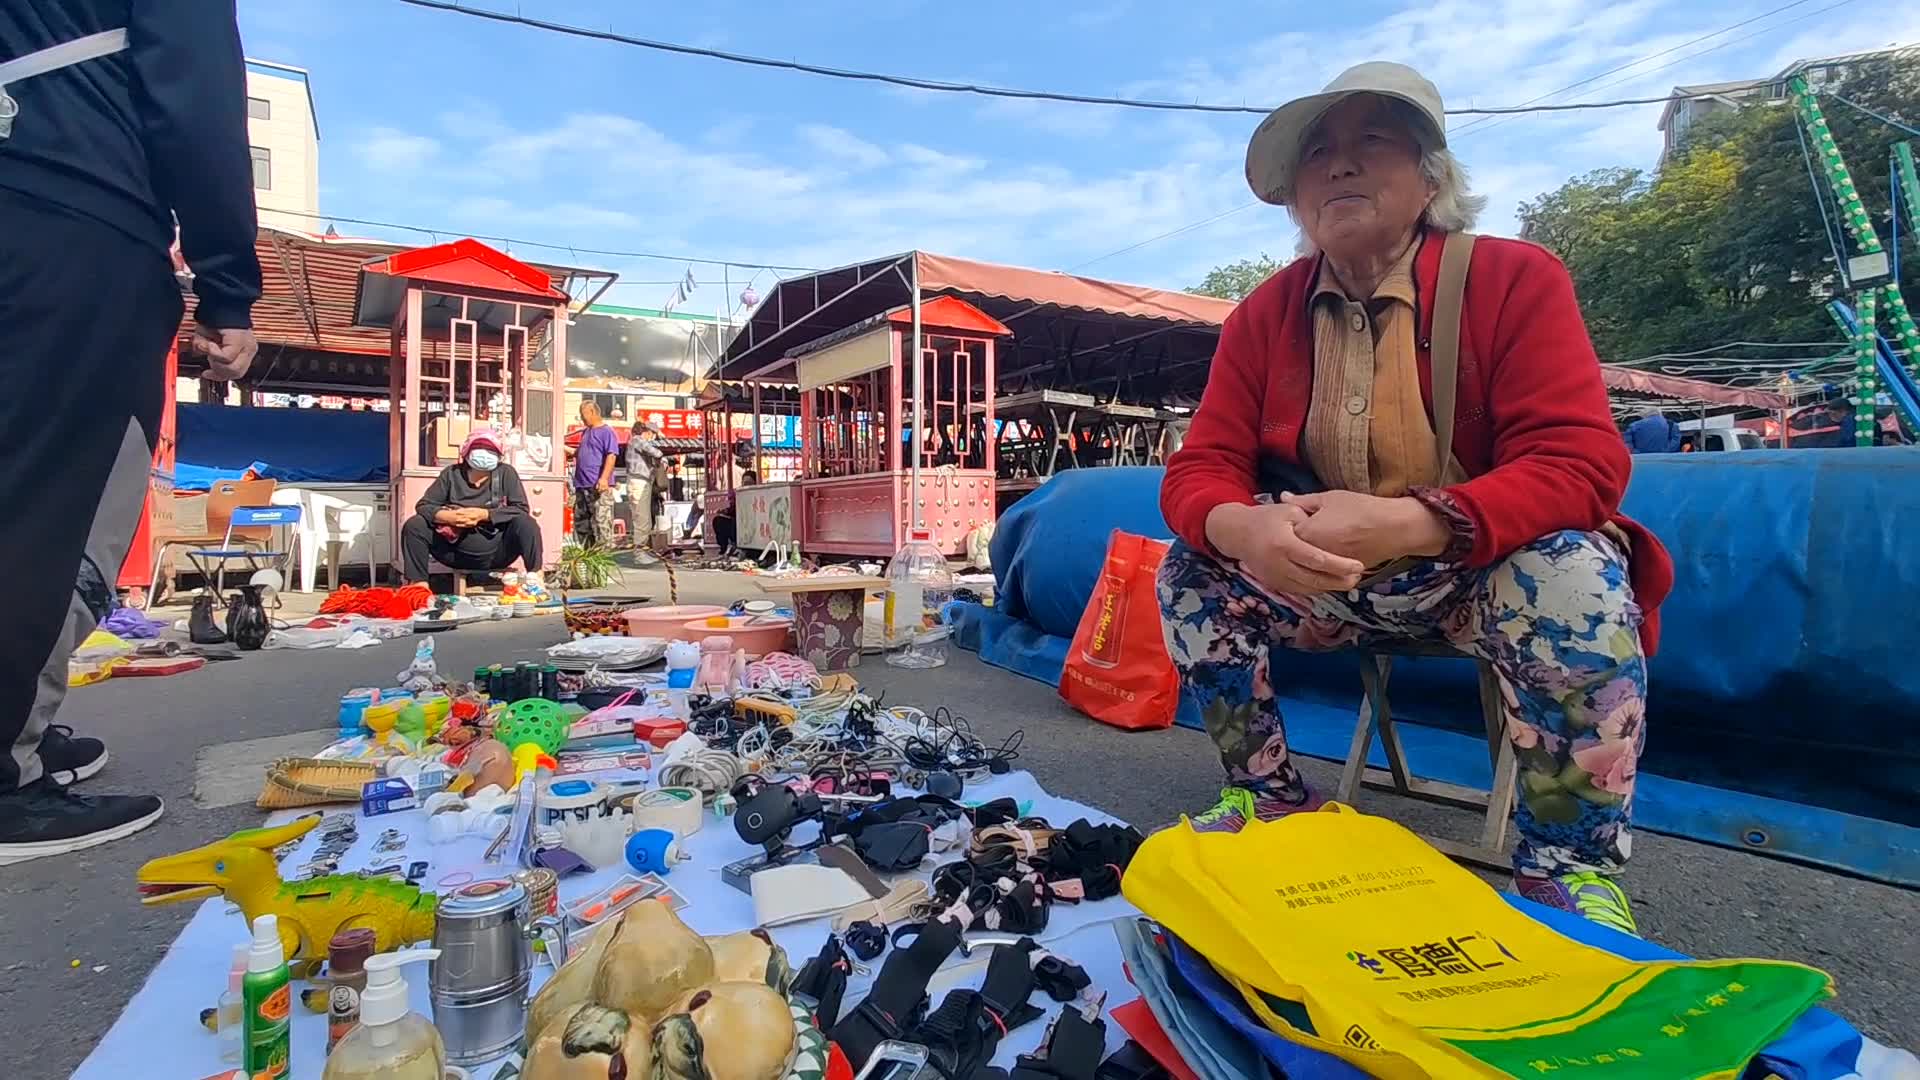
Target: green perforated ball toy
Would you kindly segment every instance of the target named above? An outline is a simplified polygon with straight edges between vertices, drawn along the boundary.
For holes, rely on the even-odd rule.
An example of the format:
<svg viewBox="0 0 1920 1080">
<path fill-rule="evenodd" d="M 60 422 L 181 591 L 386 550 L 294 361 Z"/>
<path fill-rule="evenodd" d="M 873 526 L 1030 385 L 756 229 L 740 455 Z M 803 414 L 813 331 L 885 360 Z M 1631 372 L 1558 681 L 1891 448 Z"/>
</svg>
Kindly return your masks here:
<svg viewBox="0 0 1920 1080">
<path fill-rule="evenodd" d="M 570 725 L 564 712 L 557 703 L 546 699 L 530 698 L 514 702 L 508 706 L 504 715 L 496 725 L 495 736 L 510 749 L 530 742 L 539 747 L 542 752 L 550 756 L 555 755 L 567 740 Z"/>
</svg>

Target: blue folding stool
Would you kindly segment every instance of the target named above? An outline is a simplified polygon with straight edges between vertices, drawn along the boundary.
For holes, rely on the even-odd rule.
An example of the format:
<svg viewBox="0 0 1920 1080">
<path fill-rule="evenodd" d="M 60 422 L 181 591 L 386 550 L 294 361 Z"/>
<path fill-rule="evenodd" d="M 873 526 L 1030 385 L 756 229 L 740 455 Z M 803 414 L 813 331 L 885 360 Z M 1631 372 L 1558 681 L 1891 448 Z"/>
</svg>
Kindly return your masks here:
<svg viewBox="0 0 1920 1080">
<path fill-rule="evenodd" d="M 203 591 L 211 582 L 216 595 L 224 592 L 224 574 L 229 561 L 244 560 L 249 574 L 265 569 L 275 569 L 283 573 L 290 554 L 285 544 L 275 543 L 277 550 L 259 551 L 231 545 L 235 528 L 290 527 L 300 522 L 302 508 L 297 505 L 268 505 L 234 508 L 220 547 L 216 549 L 189 550 L 187 554 L 195 569 L 201 574 Z"/>
</svg>

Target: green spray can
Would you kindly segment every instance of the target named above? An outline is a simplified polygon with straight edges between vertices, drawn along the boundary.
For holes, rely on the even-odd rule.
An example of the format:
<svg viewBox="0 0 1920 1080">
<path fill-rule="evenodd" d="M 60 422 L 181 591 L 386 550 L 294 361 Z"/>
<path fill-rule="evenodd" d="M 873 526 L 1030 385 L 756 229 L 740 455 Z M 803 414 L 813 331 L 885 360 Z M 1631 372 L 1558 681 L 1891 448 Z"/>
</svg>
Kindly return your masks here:
<svg viewBox="0 0 1920 1080">
<path fill-rule="evenodd" d="M 243 1017 L 243 1069 L 248 1080 L 278 1080 L 290 1075 L 290 1033 L 291 999 L 289 971 L 279 933 L 277 915 L 263 914 L 252 923 L 252 939 L 246 972 L 242 981 Z"/>
</svg>

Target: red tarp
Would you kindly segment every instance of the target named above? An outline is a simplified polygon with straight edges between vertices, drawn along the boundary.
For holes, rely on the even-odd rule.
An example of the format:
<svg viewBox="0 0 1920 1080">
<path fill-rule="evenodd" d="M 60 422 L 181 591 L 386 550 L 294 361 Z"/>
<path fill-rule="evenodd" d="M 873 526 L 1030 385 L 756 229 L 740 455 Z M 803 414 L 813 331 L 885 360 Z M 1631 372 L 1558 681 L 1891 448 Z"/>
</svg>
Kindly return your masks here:
<svg viewBox="0 0 1920 1080">
<path fill-rule="evenodd" d="M 1695 379 L 1645 372 L 1614 366 L 1602 365 L 1603 381 L 1608 388 L 1670 398 L 1741 407 L 1774 410 L 1789 408 L 1791 404 L 1784 395 L 1762 391 L 1737 389 Z"/>
<path fill-rule="evenodd" d="M 1129 318 L 1147 318 L 1215 326 L 1222 324 L 1237 304 L 1233 302 L 1174 291 L 920 252 L 916 253 L 922 292 L 949 290 L 999 297 L 1036 304 L 1088 310 Z"/>
</svg>

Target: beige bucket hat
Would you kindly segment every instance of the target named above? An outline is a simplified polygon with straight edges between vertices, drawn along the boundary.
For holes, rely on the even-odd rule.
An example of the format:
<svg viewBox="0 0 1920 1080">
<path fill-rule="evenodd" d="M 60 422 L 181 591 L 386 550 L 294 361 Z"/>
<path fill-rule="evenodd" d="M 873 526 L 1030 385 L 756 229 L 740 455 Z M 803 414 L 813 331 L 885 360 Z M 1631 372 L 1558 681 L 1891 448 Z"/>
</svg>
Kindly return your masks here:
<svg viewBox="0 0 1920 1080">
<path fill-rule="evenodd" d="M 1431 124 L 1429 135 L 1436 147 L 1446 147 L 1444 106 L 1437 87 L 1409 66 L 1393 62 L 1370 61 L 1347 68 L 1319 93 L 1294 99 L 1274 110 L 1261 123 L 1249 141 L 1245 170 L 1250 187 L 1261 200 L 1276 205 L 1286 205 L 1285 194 L 1291 191 L 1301 143 L 1310 128 L 1325 112 L 1352 95 L 1368 93 L 1399 99 L 1416 108 Z"/>
</svg>

